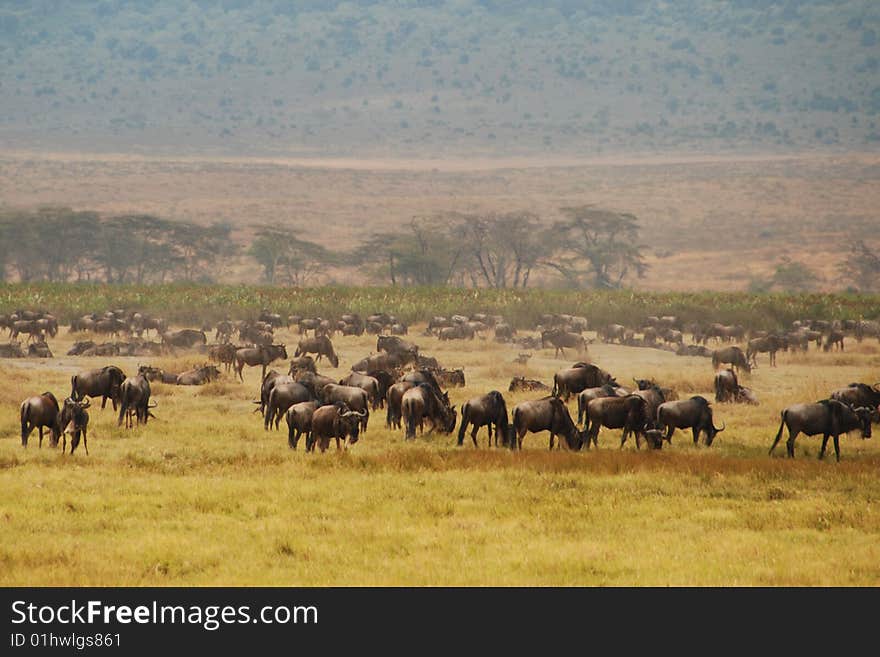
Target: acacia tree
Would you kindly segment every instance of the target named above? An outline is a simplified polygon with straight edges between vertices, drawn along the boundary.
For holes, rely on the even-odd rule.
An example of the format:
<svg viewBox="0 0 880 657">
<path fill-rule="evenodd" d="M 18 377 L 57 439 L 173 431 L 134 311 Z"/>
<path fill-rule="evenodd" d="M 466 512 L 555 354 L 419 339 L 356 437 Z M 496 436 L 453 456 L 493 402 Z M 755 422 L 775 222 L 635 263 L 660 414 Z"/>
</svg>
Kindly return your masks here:
<svg viewBox="0 0 880 657">
<path fill-rule="evenodd" d="M 291 234 L 292 230 L 283 230 L 273 227 L 263 227 L 258 230 L 247 253 L 258 261 L 263 268 L 263 279 L 270 284 L 281 282 L 295 286 L 308 285 L 333 260 L 332 255 L 322 246 L 312 242 L 298 238 Z"/>
<path fill-rule="evenodd" d="M 649 268 L 642 255 L 642 246 L 638 244 L 639 228 L 638 220 L 633 214 L 608 211 L 587 205 L 560 209 L 565 219 L 556 222 L 551 229 L 556 247 L 552 258 L 543 260 L 542 263 L 558 271 L 572 284 L 579 287 L 589 283 L 601 288 L 618 288 L 622 286 L 625 278 L 632 273 L 641 279 Z"/>
<path fill-rule="evenodd" d="M 511 212 L 503 214 L 475 215 L 453 215 L 450 222 L 454 226 L 451 232 L 463 239 L 463 245 L 469 258 L 466 264 L 469 276 L 474 287 L 481 285 L 494 288 L 527 287 L 532 269 L 537 265 L 542 249 L 542 232 L 538 216 L 528 212 Z"/>
</svg>

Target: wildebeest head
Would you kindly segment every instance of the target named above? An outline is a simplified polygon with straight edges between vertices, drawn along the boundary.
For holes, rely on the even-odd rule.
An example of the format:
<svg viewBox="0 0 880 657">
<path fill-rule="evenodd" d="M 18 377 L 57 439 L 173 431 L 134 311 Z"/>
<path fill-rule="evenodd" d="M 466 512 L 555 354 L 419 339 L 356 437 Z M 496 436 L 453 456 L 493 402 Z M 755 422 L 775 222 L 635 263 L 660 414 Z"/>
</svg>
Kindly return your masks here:
<svg viewBox="0 0 880 657">
<path fill-rule="evenodd" d="M 872 431 L 871 427 L 873 417 L 879 410 L 863 406 L 852 409 L 858 418 L 861 426 L 862 436 L 863 439 L 868 439 L 872 437 Z"/>
</svg>

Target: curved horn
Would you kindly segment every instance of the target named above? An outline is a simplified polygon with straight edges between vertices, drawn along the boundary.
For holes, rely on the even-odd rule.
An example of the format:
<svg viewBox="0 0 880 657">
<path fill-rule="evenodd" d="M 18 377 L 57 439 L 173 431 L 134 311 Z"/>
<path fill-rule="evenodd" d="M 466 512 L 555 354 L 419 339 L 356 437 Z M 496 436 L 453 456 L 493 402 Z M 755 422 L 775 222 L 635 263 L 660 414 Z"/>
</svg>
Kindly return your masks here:
<svg viewBox="0 0 880 657">
<path fill-rule="evenodd" d="M 726 427 L 726 425 L 723 421 L 722 423 L 722 428 L 719 429 L 714 427 L 714 422 L 713 425 L 714 430 L 715 428 L 716 433 L 718 433 L 723 432 Z"/>
<path fill-rule="evenodd" d="M 90 406 L 90 400 L 89 398 L 85 398 L 82 402 L 79 402 L 80 407 L 83 409 L 89 408 Z"/>
<path fill-rule="evenodd" d="M 155 408 L 157 407 L 157 403 L 155 402 L 151 402 L 150 404 L 149 402 L 147 408 Z"/>
</svg>

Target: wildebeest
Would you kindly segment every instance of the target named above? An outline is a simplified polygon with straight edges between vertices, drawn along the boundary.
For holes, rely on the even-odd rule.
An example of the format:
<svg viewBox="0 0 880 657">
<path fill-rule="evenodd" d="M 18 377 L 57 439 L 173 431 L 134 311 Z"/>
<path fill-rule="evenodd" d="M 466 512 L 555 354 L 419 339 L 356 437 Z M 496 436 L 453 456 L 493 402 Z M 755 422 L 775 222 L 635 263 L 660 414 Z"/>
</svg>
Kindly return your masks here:
<svg viewBox="0 0 880 657">
<path fill-rule="evenodd" d="M 579 431 L 573 421 L 565 404 L 558 397 L 550 396 L 537 400 L 523 402 L 514 407 L 511 415 L 510 440 L 511 445 L 521 449 L 524 435 L 528 432 L 535 433 L 546 431 L 550 431 L 549 449 L 553 449 L 556 435 L 564 437 L 568 448 L 577 452 L 582 448 L 586 439 L 587 431 Z"/>
<path fill-rule="evenodd" d="M 463 387 L 466 385 L 464 372 L 462 368 L 454 369 L 446 369 L 440 368 L 434 371 L 435 376 L 439 384 L 447 388 L 458 387 Z"/>
<path fill-rule="evenodd" d="M 402 416 L 401 409 L 403 394 L 408 390 L 419 384 L 409 381 L 402 381 L 394 384 L 389 387 L 386 395 L 386 427 L 400 430 Z"/>
<path fill-rule="evenodd" d="M 297 403 L 291 406 L 287 411 L 285 415 L 286 422 L 288 426 L 288 444 L 291 449 L 296 449 L 301 435 L 306 434 L 306 445 L 310 444 L 312 428 L 312 420 L 314 412 L 319 406 L 319 402 L 314 400 Z"/>
<path fill-rule="evenodd" d="M 562 397 L 567 401 L 572 394 L 576 394 L 587 388 L 600 387 L 606 384 L 617 385 L 617 383 L 609 373 L 592 364 L 584 363 L 578 363 L 574 366 L 560 371 L 555 374 L 552 395 Z"/>
<path fill-rule="evenodd" d="M 705 398 L 700 396 L 694 396 L 689 399 L 665 402 L 658 407 L 656 416 L 658 428 L 665 431 L 665 439 L 670 442 L 675 429 L 692 429 L 694 445 L 698 442 L 701 433 L 706 433 L 705 444 L 711 446 L 717 434 L 723 431 L 726 426 L 723 422 L 720 429 L 714 426 L 713 414 L 711 406 Z"/>
<path fill-rule="evenodd" d="M 381 335 L 377 337 L 377 343 L 376 348 L 377 352 L 396 353 L 410 353 L 418 355 L 419 347 L 415 344 L 409 341 L 393 335 L 389 336 Z"/>
<path fill-rule="evenodd" d="M 0 358 L 24 358 L 26 353 L 22 350 L 20 342 L 11 342 L 6 344 L 0 344 Z"/>
<path fill-rule="evenodd" d="M 844 351 L 844 336 L 843 332 L 836 330 L 831 330 L 826 337 L 823 349 L 826 353 L 834 347 L 838 348 L 840 351 Z"/>
<path fill-rule="evenodd" d="M 513 377 L 508 388 L 509 392 L 524 391 L 548 391 L 552 388 L 546 384 L 534 379 L 529 379 L 525 377 Z"/>
<path fill-rule="evenodd" d="M 617 324 L 610 324 L 599 328 L 597 332 L 598 336 L 606 343 L 612 343 L 615 339 L 622 344 L 626 333 L 626 329 L 623 325 Z"/>
<path fill-rule="evenodd" d="M 637 447 L 641 445 L 640 439 L 643 434 L 647 424 L 651 421 L 651 417 L 648 413 L 649 406 L 644 397 L 634 394 L 621 397 L 602 397 L 589 401 L 585 409 L 584 418 L 586 434 L 586 445 L 589 449 L 590 441 L 598 447 L 598 435 L 601 428 L 618 429 L 623 429 L 620 445 L 621 449 L 629 435 L 634 433 Z"/>
<path fill-rule="evenodd" d="M 351 410 L 342 401 L 338 403 L 319 407 L 314 412 L 312 418 L 312 427 L 311 436 L 307 438 L 307 451 L 313 451 L 316 443 L 322 453 L 327 450 L 331 439 L 336 439 L 337 449 L 340 449 L 340 441 L 347 442 L 350 446 L 358 442 L 361 412 Z"/>
<path fill-rule="evenodd" d="M 578 424 L 583 423 L 587 405 L 591 400 L 607 397 L 620 397 L 625 396 L 630 393 L 622 388 L 616 387 L 610 384 L 606 384 L 602 386 L 587 388 L 578 393 L 577 397 L 578 415 Z"/>
<path fill-rule="evenodd" d="M 438 333 L 438 338 L 441 340 L 445 340 L 468 339 L 473 340 L 476 334 L 475 330 L 467 324 L 457 324 L 453 326 L 441 328 Z"/>
<path fill-rule="evenodd" d="M 220 376 L 220 371 L 214 365 L 206 364 L 197 368 L 191 369 L 176 376 L 176 385 L 203 385 L 210 382 Z"/>
<path fill-rule="evenodd" d="M 738 379 L 734 370 L 727 368 L 716 372 L 714 381 L 715 397 L 715 401 L 720 403 L 727 402 L 752 404 L 757 405 L 758 399 L 754 392 L 750 389 L 740 385 Z"/>
<path fill-rule="evenodd" d="M 840 461 L 839 434 L 859 429 L 863 438 L 871 438 L 871 418 L 875 409 L 864 407 L 854 408 L 838 400 L 826 399 L 816 403 L 798 404 L 791 405 L 782 411 L 780 427 L 768 453 L 772 454 L 781 437 L 784 428 L 788 427 L 789 437 L 786 444 L 788 457 L 794 458 L 795 438 L 801 433 L 811 436 L 821 434 L 823 438 L 819 459 L 824 458 L 828 439 L 833 436 L 836 459 Z"/>
<path fill-rule="evenodd" d="M 191 348 L 199 344 L 203 345 L 207 345 L 207 338 L 204 331 L 193 329 L 183 329 L 173 332 L 165 332 L 161 334 L 162 343 L 174 347 L 187 348 Z"/>
<path fill-rule="evenodd" d="M 877 409 L 880 405 L 880 383 L 876 384 L 872 387 L 866 383 L 851 383 L 846 387 L 835 390 L 830 394 L 830 398 L 840 401 L 853 407 L 865 406 Z"/>
<path fill-rule="evenodd" d="M 57 445 L 60 435 L 60 429 L 58 425 L 60 410 L 56 397 L 50 392 L 45 392 L 40 395 L 31 397 L 23 401 L 20 407 L 21 433 L 21 442 L 23 447 L 27 447 L 28 437 L 36 427 L 39 431 L 39 446 L 41 447 L 44 434 L 44 426 L 50 430 L 50 444 L 53 448 Z"/>
<path fill-rule="evenodd" d="M 323 403 L 328 404 L 339 402 L 344 402 L 353 411 L 363 412 L 360 419 L 361 425 L 361 432 L 366 432 L 369 419 L 369 402 L 368 393 L 361 387 L 331 383 L 322 387 L 320 393 L 319 397 Z"/>
<path fill-rule="evenodd" d="M 333 348 L 332 341 L 325 335 L 317 335 L 319 336 L 301 339 L 294 354 L 295 357 L 310 353 L 318 354 L 314 361 L 319 362 L 322 357 L 327 357 L 334 368 L 337 367 L 339 362 L 338 357 Z"/>
<path fill-rule="evenodd" d="M 252 366 L 260 365 L 262 367 L 261 376 L 261 381 L 265 376 L 267 366 L 276 360 L 289 358 L 284 344 L 278 344 L 276 345 L 259 345 L 255 347 L 243 348 L 236 350 L 235 359 L 235 369 L 242 383 L 243 379 L 242 371 L 245 365 Z"/>
<path fill-rule="evenodd" d="M 542 349 L 552 346 L 555 350 L 554 357 L 560 355 L 565 356 L 564 348 L 567 347 L 576 349 L 579 355 L 586 353 L 587 347 L 587 342 L 585 338 L 579 334 L 557 329 L 550 329 L 541 333 L 541 337 Z"/>
<path fill-rule="evenodd" d="M 311 356 L 304 355 L 291 359 L 290 362 L 289 374 L 294 375 L 299 372 L 303 372 L 308 371 L 308 372 L 317 373 L 315 361 Z"/>
<path fill-rule="evenodd" d="M 151 388 L 149 382 L 142 373 L 136 376 L 126 378 L 119 387 L 119 412 L 117 426 L 121 426 L 125 419 L 126 428 L 132 428 L 131 412 L 134 413 L 138 426 L 142 423 L 146 425 L 151 414 L 149 409 L 155 407 L 155 403 L 150 405 Z"/>
<path fill-rule="evenodd" d="M 416 427 L 423 432 L 425 419 L 430 420 L 432 432 L 438 429 L 444 433 L 451 433 L 454 429 L 457 416 L 454 406 L 448 405 L 444 399 L 436 393 L 435 389 L 430 384 L 421 383 L 404 392 L 401 403 L 401 417 L 406 427 L 405 438 L 410 439 L 416 437 Z"/>
<path fill-rule="evenodd" d="M 729 364 L 735 368 L 741 368 L 747 372 L 751 372 L 751 367 L 745 353 L 737 346 L 731 346 L 720 349 L 714 351 L 712 355 L 712 362 L 713 368 L 717 369 L 720 364 Z"/>
<path fill-rule="evenodd" d="M 785 346 L 784 339 L 774 334 L 749 340 L 746 352 L 747 359 L 753 366 L 757 366 L 756 358 L 758 353 L 769 353 L 770 364 L 771 368 L 776 366 L 776 353 Z"/>
<path fill-rule="evenodd" d="M 290 407 L 297 403 L 313 400 L 314 397 L 307 387 L 298 382 L 285 381 L 274 385 L 270 388 L 264 410 L 264 429 L 268 430 L 273 423 L 276 431 L 281 418 Z"/>
<path fill-rule="evenodd" d="M 377 379 L 371 376 L 357 372 L 351 372 L 350 374 L 339 381 L 339 384 L 345 386 L 354 386 L 363 389 L 367 394 L 372 410 L 376 410 L 384 405 L 384 396 L 380 391 L 380 385 Z"/>
<path fill-rule="evenodd" d="M 80 372 L 71 378 L 71 392 L 70 397 L 77 401 L 87 397 L 102 397 L 101 409 L 105 408 L 107 399 L 111 400 L 114 412 L 117 408 L 117 404 L 120 398 L 120 387 L 126 377 L 125 373 L 118 367 L 110 365 L 99 369 Z"/>
<path fill-rule="evenodd" d="M 366 373 L 371 371 L 380 370 L 391 371 L 403 367 L 408 364 L 416 361 L 418 357 L 412 353 L 383 353 L 371 355 L 356 362 L 351 366 L 352 370 Z"/>
<path fill-rule="evenodd" d="M 87 429 L 89 421 L 89 416 L 86 409 L 90 406 L 89 400 L 77 401 L 68 397 L 64 400 L 59 417 L 58 425 L 62 439 L 62 453 L 66 451 L 67 435 L 71 435 L 71 445 L 70 454 L 72 455 L 82 439 L 85 451 L 88 456 L 87 437 Z"/>
<path fill-rule="evenodd" d="M 36 342 L 28 345 L 28 357 L 48 358 L 52 358 L 53 355 L 47 343 L 45 342 Z"/>
<path fill-rule="evenodd" d="M 226 372 L 230 372 L 234 365 L 236 352 L 240 347 L 230 342 L 212 345 L 209 347 L 208 356 L 210 359 L 223 365 Z"/>
<path fill-rule="evenodd" d="M 465 433 L 469 424 L 473 426 L 471 436 L 475 447 L 478 447 L 477 434 L 480 427 L 486 426 L 488 433 L 488 445 L 491 446 L 492 442 L 493 424 L 495 429 L 495 436 L 494 443 L 497 448 L 500 436 L 502 445 L 507 446 L 509 442 L 508 414 L 506 404 L 502 394 L 496 389 L 484 395 L 470 399 L 461 407 L 461 420 L 458 438 L 458 446 L 463 445 Z"/>
<path fill-rule="evenodd" d="M 260 399 L 252 403 L 259 405 L 253 412 L 259 411 L 263 416 L 265 413 L 265 409 L 268 402 L 269 395 L 274 386 L 281 383 L 290 383 L 294 382 L 294 378 L 289 375 L 281 375 L 278 371 L 273 369 L 267 372 L 261 381 L 260 392 Z"/>
</svg>

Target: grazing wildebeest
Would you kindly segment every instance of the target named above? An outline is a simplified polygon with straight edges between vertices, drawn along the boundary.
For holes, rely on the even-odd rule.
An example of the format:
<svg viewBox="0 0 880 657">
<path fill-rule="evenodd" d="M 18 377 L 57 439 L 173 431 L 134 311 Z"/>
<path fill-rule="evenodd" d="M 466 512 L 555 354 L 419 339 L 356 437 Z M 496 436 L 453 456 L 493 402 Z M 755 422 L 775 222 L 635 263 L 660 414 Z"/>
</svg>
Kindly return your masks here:
<svg viewBox="0 0 880 657">
<path fill-rule="evenodd" d="M 764 337 L 749 339 L 746 352 L 747 358 L 753 366 L 757 366 L 756 358 L 758 353 L 769 353 L 770 363 L 771 368 L 776 366 L 776 353 L 785 346 L 783 339 L 773 333 Z"/>
<path fill-rule="evenodd" d="M 312 419 L 315 411 L 319 406 L 319 401 L 312 400 L 294 404 L 287 411 L 285 415 L 286 422 L 288 426 L 288 444 L 291 449 L 296 449 L 300 438 L 302 434 L 306 434 L 306 444 L 310 444 L 312 428 Z"/>
<path fill-rule="evenodd" d="M 473 340 L 476 334 L 476 333 L 472 327 L 466 324 L 457 324 L 453 326 L 441 328 L 438 333 L 438 339 L 446 341 L 446 340 L 467 339 Z"/>
<path fill-rule="evenodd" d="M 717 369 L 720 364 L 730 364 L 734 369 L 739 368 L 751 373 L 751 367 L 745 353 L 737 346 L 731 346 L 720 349 L 714 351 L 712 355 L 712 362 L 713 368 Z"/>
<path fill-rule="evenodd" d="M 550 396 L 537 400 L 523 402 L 514 407 L 511 415 L 510 438 L 510 444 L 522 449 L 523 436 L 528 432 L 535 433 L 546 431 L 550 431 L 549 449 L 553 449 L 556 435 L 560 435 L 565 438 L 568 448 L 578 452 L 583 446 L 586 439 L 586 431 L 579 431 L 573 421 L 565 404 L 558 397 Z"/>
<path fill-rule="evenodd" d="M 261 381 L 265 376 L 267 366 L 276 360 L 289 358 L 284 344 L 278 344 L 276 345 L 259 345 L 255 347 L 243 348 L 236 350 L 235 359 L 235 369 L 242 383 L 243 379 L 242 371 L 245 365 L 252 366 L 262 366 Z"/>
<path fill-rule="evenodd" d="M 384 408 L 387 396 L 388 389 L 395 383 L 399 375 L 385 370 L 373 370 L 366 373 L 377 381 L 378 387 L 377 395 L 379 396 L 378 403 L 378 408 Z"/>
<path fill-rule="evenodd" d="M 31 397 L 23 401 L 20 407 L 21 433 L 21 442 L 23 447 L 27 447 L 28 437 L 36 427 L 39 431 L 39 446 L 42 447 L 43 433 L 44 427 L 48 427 L 50 434 L 50 446 L 56 447 L 60 436 L 60 429 L 58 425 L 60 409 L 56 397 L 50 392 L 45 392 L 40 395 Z"/>
<path fill-rule="evenodd" d="M 110 398 L 115 412 L 120 396 L 120 387 L 127 375 L 118 367 L 111 365 L 98 369 L 81 372 L 71 377 L 71 392 L 70 397 L 78 401 L 86 397 L 102 397 L 101 409 L 105 408 L 107 399 Z"/>
<path fill-rule="evenodd" d="M 355 444 L 359 438 L 359 432 L 361 412 L 349 409 L 343 401 L 338 403 L 319 407 L 314 412 L 312 418 L 312 429 L 311 436 L 307 438 L 307 451 L 314 451 L 314 446 L 317 444 L 321 452 L 327 451 L 331 439 L 336 439 L 337 449 L 340 449 L 340 441 L 349 445 Z"/>
<path fill-rule="evenodd" d="M 839 434 L 859 429 L 863 439 L 871 438 L 871 418 L 876 409 L 865 407 L 852 407 L 838 400 L 828 399 L 816 403 L 794 404 L 784 409 L 781 414 L 781 425 L 768 453 L 772 454 L 781 437 L 784 427 L 788 427 L 789 437 L 786 444 L 788 456 L 794 458 L 795 438 L 801 433 L 811 436 L 821 434 L 823 438 L 819 459 L 824 458 L 828 439 L 833 436 L 836 459 L 840 461 Z"/>
<path fill-rule="evenodd" d="M 340 380 L 339 384 L 345 386 L 353 386 L 363 389 L 367 394 L 372 410 L 377 410 L 383 405 L 384 397 L 380 392 L 380 385 L 377 379 L 371 376 L 358 372 L 351 372 L 348 376 Z"/>
<path fill-rule="evenodd" d="M 601 387 L 606 384 L 617 385 L 613 377 L 607 372 L 594 365 L 585 363 L 578 363 L 573 367 L 561 370 L 554 375 L 553 395 L 563 397 L 567 402 L 572 394 L 576 394 L 587 388 Z"/>
<path fill-rule="evenodd" d="M 402 416 L 401 408 L 403 393 L 419 384 L 409 381 L 403 381 L 394 384 L 389 387 L 386 396 L 386 427 L 396 429 L 400 429 Z"/>
<path fill-rule="evenodd" d="M 361 432 L 366 432 L 369 419 L 369 397 L 367 392 L 360 387 L 333 383 L 329 383 L 321 388 L 319 399 L 325 404 L 332 404 L 340 401 L 345 403 L 351 410 L 364 412 L 361 418 Z"/>
<path fill-rule="evenodd" d="M 352 371 L 368 372 L 376 370 L 382 370 L 389 371 L 397 369 L 418 361 L 419 357 L 410 352 L 398 353 L 387 353 L 383 352 L 369 356 L 354 363 L 351 367 Z"/>
<path fill-rule="evenodd" d="M 535 379 L 528 379 L 524 377 L 513 377 L 508 388 L 509 392 L 524 391 L 550 391 L 551 387 Z"/>
<path fill-rule="evenodd" d="M 328 336 L 324 335 L 317 335 L 319 336 L 301 339 L 294 354 L 295 357 L 309 353 L 313 353 L 317 354 L 315 361 L 320 361 L 322 357 L 327 357 L 334 368 L 338 367 L 339 359 Z"/>
<path fill-rule="evenodd" d="M 616 387 L 610 384 L 606 384 L 602 386 L 586 388 L 577 394 L 578 416 L 578 424 L 583 423 L 588 403 L 593 400 L 605 397 L 623 397 L 630 393 L 622 388 Z"/>
<path fill-rule="evenodd" d="M 646 426 L 652 419 L 648 413 L 649 405 L 643 397 L 636 394 L 632 394 L 622 397 L 601 397 L 588 402 L 584 416 L 585 428 L 587 432 L 586 445 L 589 449 L 590 442 L 598 447 L 598 435 L 601 428 L 618 429 L 623 429 L 620 446 L 622 448 L 629 435 L 634 433 L 637 447 L 641 445 L 640 440 Z"/>
<path fill-rule="evenodd" d="M 183 329 L 173 332 L 165 332 L 161 334 L 162 343 L 174 347 L 187 348 L 191 348 L 199 344 L 203 345 L 207 345 L 207 338 L 204 331 L 193 329 Z"/>
<path fill-rule="evenodd" d="M 509 446 L 509 438 L 508 415 L 505 400 L 499 391 L 493 390 L 483 396 L 472 398 L 463 405 L 461 411 L 461 420 L 458 438 L 458 446 L 463 445 L 465 433 L 469 424 L 473 426 L 471 436 L 475 447 L 478 447 L 477 434 L 480 427 L 486 426 L 488 431 L 488 446 L 492 445 L 493 424 L 495 428 L 495 438 L 494 443 L 497 448 L 500 435 L 502 445 Z"/>
<path fill-rule="evenodd" d="M 125 419 L 126 428 L 132 428 L 131 412 L 133 412 L 138 425 L 142 423 L 146 425 L 151 414 L 149 409 L 154 408 L 156 404 L 150 404 L 151 387 L 148 381 L 142 373 L 134 377 L 128 377 L 121 384 L 119 390 L 119 412 L 117 426 L 121 426 Z"/>
<path fill-rule="evenodd" d="M 377 344 L 376 348 L 377 352 L 396 353 L 412 353 L 417 355 L 419 350 L 418 346 L 411 342 L 403 339 L 397 336 L 389 336 L 381 335 L 377 337 Z"/>
<path fill-rule="evenodd" d="M 542 349 L 552 346 L 555 350 L 554 357 L 561 355 L 563 358 L 565 355 L 564 348 L 567 347 L 576 349 L 579 356 L 587 352 L 587 341 L 582 335 L 562 330 L 554 329 L 541 332 Z"/>
<path fill-rule="evenodd" d="M 448 388 L 455 387 L 463 387 L 466 385 L 464 371 L 460 368 L 452 370 L 440 368 L 434 371 L 437 380 L 440 384 Z"/>
<path fill-rule="evenodd" d="M 425 418 L 431 422 L 431 432 L 438 429 L 444 433 L 451 433 L 455 427 L 457 415 L 454 406 L 450 406 L 435 390 L 429 383 L 421 383 L 404 392 L 401 403 L 401 417 L 406 426 L 405 439 L 411 439 L 416 437 L 416 427 L 423 432 Z"/>
<path fill-rule="evenodd" d="M 71 445 L 70 454 L 72 455 L 82 439 L 85 451 L 88 456 L 87 437 L 87 429 L 89 421 L 89 416 L 86 410 L 90 405 L 90 400 L 77 401 L 68 397 L 64 400 L 59 418 L 58 427 L 61 432 L 62 440 L 62 453 L 66 451 L 67 435 L 71 435 Z"/>
<path fill-rule="evenodd" d="M 225 320 L 218 322 L 215 328 L 215 340 L 220 343 L 227 343 L 231 341 L 234 331 L 234 327 L 231 321 Z"/>
<path fill-rule="evenodd" d="M 320 399 L 322 389 L 329 384 L 335 384 L 336 380 L 330 377 L 310 372 L 301 372 L 296 376 L 296 381 L 307 387 L 315 399 Z"/>
<path fill-rule="evenodd" d="M 223 365 L 226 372 L 230 372 L 234 365 L 236 352 L 240 347 L 230 342 L 212 345 L 208 349 L 208 355 L 210 359 Z"/>
<path fill-rule="evenodd" d="M 212 381 L 220 376 L 220 370 L 213 365 L 206 364 L 197 368 L 191 369 L 176 376 L 176 385 L 203 385 Z"/>
<path fill-rule="evenodd" d="M 728 368 L 717 371 L 714 378 L 715 402 L 728 402 L 734 400 L 739 386 L 738 380 L 735 372 L 732 368 Z"/>
<path fill-rule="evenodd" d="M 270 388 L 264 410 L 264 429 L 268 430 L 274 422 L 274 428 L 277 430 L 281 418 L 290 407 L 297 403 L 314 400 L 314 397 L 307 387 L 298 382 L 276 382 L 282 377 L 277 377 L 274 385 Z"/>
<path fill-rule="evenodd" d="M 657 427 L 665 431 L 665 439 L 670 442 L 675 429 L 692 429 L 694 445 L 698 442 L 700 434 L 706 432 L 705 444 L 710 447 L 716 435 L 724 430 L 726 426 L 723 422 L 720 429 L 714 426 L 713 415 L 711 406 L 705 398 L 700 396 L 694 396 L 687 400 L 669 401 L 660 405 L 657 410 Z"/>
<path fill-rule="evenodd" d="M 516 334 L 516 329 L 507 323 L 499 323 L 494 328 L 494 337 L 497 342 L 508 342 L 512 340 Z"/>
<path fill-rule="evenodd" d="M 826 353 L 835 347 L 842 351 L 844 350 L 844 336 L 843 332 L 836 330 L 832 330 L 827 334 L 823 349 Z"/>
</svg>

